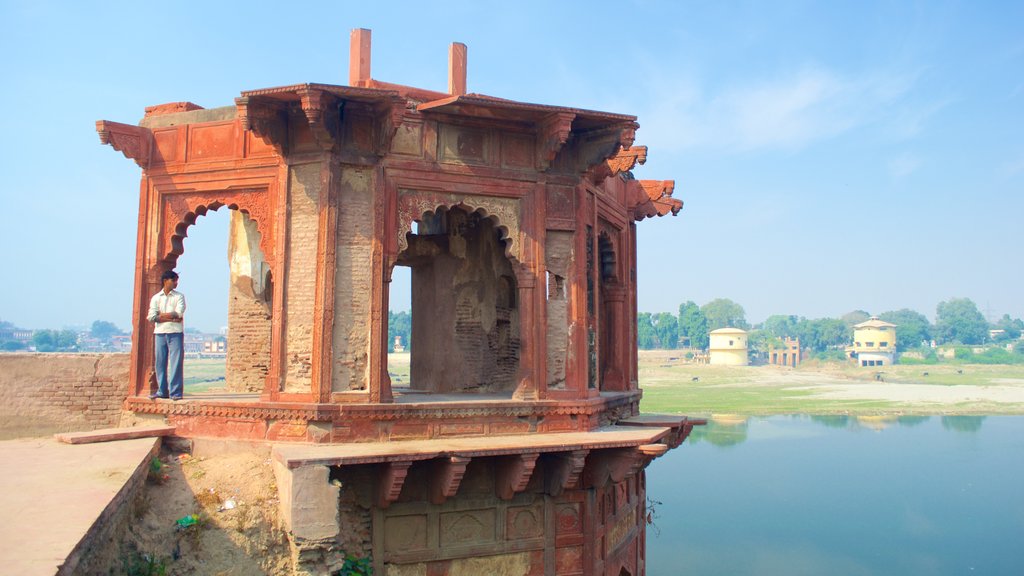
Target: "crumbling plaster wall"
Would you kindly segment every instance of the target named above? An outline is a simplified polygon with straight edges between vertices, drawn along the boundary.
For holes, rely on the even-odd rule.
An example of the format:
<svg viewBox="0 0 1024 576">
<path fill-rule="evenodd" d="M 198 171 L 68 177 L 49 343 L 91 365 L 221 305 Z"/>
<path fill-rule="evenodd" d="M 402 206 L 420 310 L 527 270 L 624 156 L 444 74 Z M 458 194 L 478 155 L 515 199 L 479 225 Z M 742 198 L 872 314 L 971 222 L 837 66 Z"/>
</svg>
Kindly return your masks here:
<svg viewBox="0 0 1024 576">
<path fill-rule="evenodd" d="M 566 385 L 566 366 L 569 361 L 570 349 L 569 343 L 570 325 L 568 290 L 571 280 L 570 276 L 573 260 L 573 232 L 548 230 L 546 237 L 546 246 L 545 263 L 548 275 L 547 280 L 547 381 L 549 389 L 563 389 Z"/>
<path fill-rule="evenodd" d="M 129 355 L 125 354 L 0 354 L 0 428 L 7 436 L 20 430 L 53 431 L 89 430 L 117 426 L 121 416 L 121 406 L 128 394 Z"/>
<path fill-rule="evenodd" d="M 342 166 L 337 180 L 340 186 L 336 238 L 336 262 L 334 304 L 332 390 L 336 392 L 366 388 L 368 380 L 370 326 L 372 306 L 371 300 L 373 276 L 372 259 L 374 224 L 374 201 L 373 174 L 371 169 Z"/>
<path fill-rule="evenodd" d="M 285 290 L 285 329 L 286 347 L 284 392 L 306 393 L 311 390 L 314 308 L 315 302 L 318 253 L 319 199 L 322 183 L 320 163 L 293 165 L 289 168 L 288 219 L 288 234 L 286 255 L 287 275 Z"/>
<path fill-rule="evenodd" d="M 405 259 L 412 267 L 412 335 L 411 388 L 435 392 L 483 392 L 506 391 L 514 388 L 519 359 L 519 316 L 514 272 L 491 220 L 456 209 L 438 215 L 433 229 L 422 225 L 420 234 L 411 237 Z"/>
<path fill-rule="evenodd" d="M 270 283 L 269 268 L 259 247 L 260 237 L 255 222 L 240 212 L 233 209 L 230 213 L 228 240 L 228 258 L 230 273 L 228 312 L 228 342 L 226 364 L 226 383 L 229 390 L 240 392 L 260 392 L 264 390 L 270 362 L 272 326 L 271 320 L 272 290 Z"/>
</svg>

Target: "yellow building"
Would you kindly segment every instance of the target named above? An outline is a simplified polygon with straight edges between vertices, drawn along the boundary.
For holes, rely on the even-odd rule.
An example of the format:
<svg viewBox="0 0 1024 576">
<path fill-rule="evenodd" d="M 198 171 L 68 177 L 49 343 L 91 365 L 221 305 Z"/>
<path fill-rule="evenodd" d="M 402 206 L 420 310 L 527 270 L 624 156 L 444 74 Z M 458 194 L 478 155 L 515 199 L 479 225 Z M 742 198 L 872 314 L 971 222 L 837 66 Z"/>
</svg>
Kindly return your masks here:
<svg viewBox="0 0 1024 576">
<path fill-rule="evenodd" d="M 854 326 L 854 345 L 847 348 L 850 357 L 856 360 L 859 365 L 865 367 L 890 365 L 894 363 L 896 348 L 896 325 L 882 321 L 873 316 L 869 320 Z"/>
<path fill-rule="evenodd" d="M 747 331 L 736 328 L 722 328 L 710 332 L 709 353 L 710 357 L 709 363 L 713 365 L 748 365 L 748 346 Z"/>
</svg>

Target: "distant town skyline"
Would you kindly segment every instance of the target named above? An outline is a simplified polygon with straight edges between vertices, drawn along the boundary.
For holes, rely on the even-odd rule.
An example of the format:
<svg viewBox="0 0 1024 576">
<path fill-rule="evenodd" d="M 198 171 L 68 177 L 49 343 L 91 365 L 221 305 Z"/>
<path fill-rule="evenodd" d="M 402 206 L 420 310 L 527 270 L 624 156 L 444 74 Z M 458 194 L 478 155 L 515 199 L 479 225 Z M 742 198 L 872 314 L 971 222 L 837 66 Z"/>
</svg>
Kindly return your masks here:
<svg viewBox="0 0 1024 576">
<path fill-rule="evenodd" d="M 444 90 L 448 43 L 467 43 L 469 91 L 511 99 L 638 115 L 636 144 L 649 146 L 648 162 L 634 171 L 639 178 L 676 179 L 675 196 L 686 203 L 681 215 L 639 223 L 639 311 L 674 313 L 681 302 L 730 298 L 743 306 L 751 324 L 777 313 L 832 318 L 858 308 L 876 314 L 908 307 L 934 319 L 937 303 L 956 297 L 970 297 L 989 318 L 1024 317 L 1021 217 L 1024 210 L 1024 38 L 1019 34 L 1024 3 L 675 3 L 640 0 L 622 3 L 448 3 L 436 11 L 398 1 L 386 10 L 359 4 L 315 3 L 290 13 L 256 1 L 246 11 L 245 26 L 224 26 L 237 21 L 236 6 L 216 3 L 174 11 L 144 4 L 6 3 L 0 6 L 5 84 L 0 100 L 9 112 L 2 162 L 7 179 L 0 191 L 0 267 L 0 318 L 25 328 L 53 328 L 105 319 L 126 330 L 131 320 L 140 168 L 97 140 L 94 121 L 137 122 L 145 106 L 187 100 L 209 108 L 228 105 L 244 90 L 308 82 L 346 84 L 349 30 L 373 29 L 372 75 L 380 80 Z M 190 229 L 179 269 L 190 307 L 186 323 L 209 332 L 227 323 L 226 209 L 202 218 Z M 392 288 L 392 308 L 408 309 L 408 283 L 399 272 Z"/>
</svg>

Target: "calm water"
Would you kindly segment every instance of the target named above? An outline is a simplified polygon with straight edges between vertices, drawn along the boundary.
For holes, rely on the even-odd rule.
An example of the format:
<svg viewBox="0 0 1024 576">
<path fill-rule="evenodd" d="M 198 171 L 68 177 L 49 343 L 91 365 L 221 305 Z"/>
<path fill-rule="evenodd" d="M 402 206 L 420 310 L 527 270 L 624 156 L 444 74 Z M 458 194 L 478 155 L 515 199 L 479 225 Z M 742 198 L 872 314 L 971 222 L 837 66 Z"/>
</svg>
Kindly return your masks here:
<svg viewBox="0 0 1024 576">
<path fill-rule="evenodd" d="M 657 502 L 655 525 L 648 528 L 647 565 L 649 576 L 770 575 L 1024 575 L 1024 417 L 909 417 L 882 419 L 796 416 L 742 419 L 699 429 L 683 445 L 655 461 L 648 470 L 648 497 Z"/>
</svg>

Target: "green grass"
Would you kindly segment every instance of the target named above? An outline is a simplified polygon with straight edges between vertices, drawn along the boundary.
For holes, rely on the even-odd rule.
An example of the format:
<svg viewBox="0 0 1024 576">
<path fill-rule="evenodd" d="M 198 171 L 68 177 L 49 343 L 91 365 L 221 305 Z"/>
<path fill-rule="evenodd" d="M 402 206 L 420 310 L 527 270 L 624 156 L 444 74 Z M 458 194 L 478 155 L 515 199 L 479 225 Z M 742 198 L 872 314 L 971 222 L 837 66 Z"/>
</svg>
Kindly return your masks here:
<svg viewBox="0 0 1024 576">
<path fill-rule="evenodd" d="M 939 364 L 935 365 L 888 366 L 877 368 L 861 368 L 849 363 L 827 362 L 809 362 L 795 369 L 760 366 L 735 367 L 686 364 L 681 355 L 670 351 L 641 351 L 639 366 L 639 381 L 644 394 L 641 407 L 644 412 L 680 413 L 694 415 L 729 414 L 755 415 L 794 414 L 839 415 L 993 413 L 1024 414 L 1024 404 L 965 403 L 936 405 L 927 402 L 891 401 L 881 398 L 862 400 L 822 398 L 812 388 L 819 384 L 855 385 L 859 383 L 893 385 L 905 384 L 990 386 L 997 385 L 1024 386 L 1024 365 Z"/>
<path fill-rule="evenodd" d="M 212 388 L 219 388 L 225 386 L 226 364 L 226 359 L 222 358 L 186 358 L 184 369 L 184 384 L 188 392 L 199 392 L 206 391 Z"/>
</svg>

